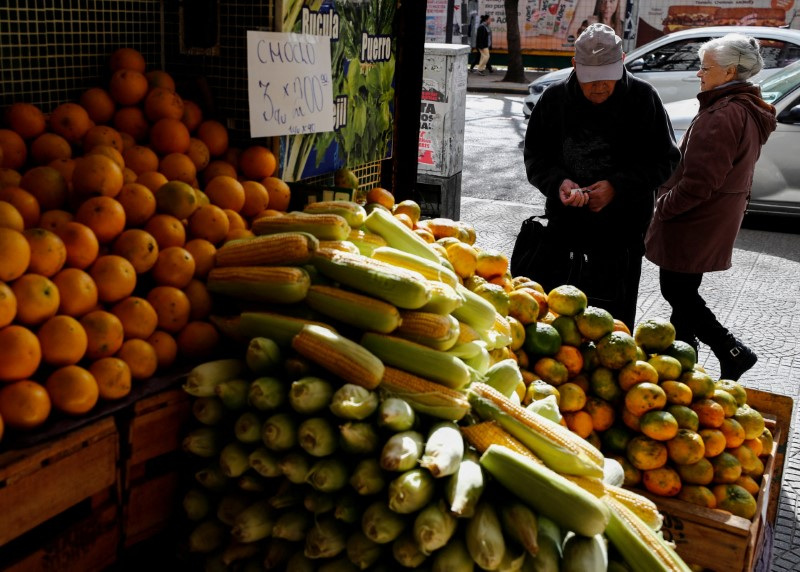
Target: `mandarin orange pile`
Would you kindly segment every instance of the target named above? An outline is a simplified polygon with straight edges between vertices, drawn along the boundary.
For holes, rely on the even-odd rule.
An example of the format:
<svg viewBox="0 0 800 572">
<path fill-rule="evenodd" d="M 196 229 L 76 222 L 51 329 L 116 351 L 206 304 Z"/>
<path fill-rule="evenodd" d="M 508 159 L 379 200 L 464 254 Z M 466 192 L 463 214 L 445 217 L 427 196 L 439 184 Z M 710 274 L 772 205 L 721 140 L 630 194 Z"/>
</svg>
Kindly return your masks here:
<svg viewBox="0 0 800 572">
<path fill-rule="evenodd" d="M 260 214 L 286 211 L 290 196 L 289 187 L 276 176 L 276 158 L 268 148 L 257 144 L 240 151 L 230 145 L 228 130 L 222 122 L 204 116 L 200 104 L 180 97 L 174 79 L 164 70 L 148 70 L 143 55 L 133 48 L 120 48 L 111 55 L 109 84 L 84 91 L 76 102 L 67 102 L 46 111 L 23 101 L 5 108 L 0 133 L 0 440 L 4 427 L 27 431 L 43 424 L 54 411 L 73 416 L 89 413 L 100 401 L 124 398 L 136 382 L 150 378 L 180 360 L 191 363 L 212 353 L 220 335 L 207 320 L 213 302 L 203 282 L 213 265 L 216 248 L 228 240 L 251 236 L 250 223 Z"/>
</svg>

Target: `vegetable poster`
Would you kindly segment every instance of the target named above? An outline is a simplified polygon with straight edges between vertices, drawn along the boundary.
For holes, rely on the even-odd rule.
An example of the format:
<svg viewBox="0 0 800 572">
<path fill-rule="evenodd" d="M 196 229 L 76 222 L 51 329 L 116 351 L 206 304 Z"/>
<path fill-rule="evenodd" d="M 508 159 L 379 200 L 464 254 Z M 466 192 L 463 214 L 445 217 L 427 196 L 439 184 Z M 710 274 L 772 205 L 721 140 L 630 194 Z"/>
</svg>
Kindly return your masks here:
<svg viewBox="0 0 800 572">
<path fill-rule="evenodd" d="M 334 123 L 333 131 L 284 136 L 280 140 L 280 155 L 281 177 L 287 181 L 295 181 L 332 172 L 343 167 L 350 168 L 391 157 L 392 149 L 394 105 L 394 76 L 396 44 L 392 31 L 396 0 L 283 0 L 280 12 L 282 19 L 281 31 L 330 37 L 331 75 Z"/>
</svg>

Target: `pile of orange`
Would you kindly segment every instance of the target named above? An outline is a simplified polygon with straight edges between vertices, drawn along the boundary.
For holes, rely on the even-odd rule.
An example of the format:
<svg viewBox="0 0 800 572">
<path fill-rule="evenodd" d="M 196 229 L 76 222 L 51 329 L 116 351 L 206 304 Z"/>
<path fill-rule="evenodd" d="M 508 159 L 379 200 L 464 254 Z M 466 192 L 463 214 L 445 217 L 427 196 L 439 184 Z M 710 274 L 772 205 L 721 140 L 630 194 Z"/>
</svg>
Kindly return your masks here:
<svg viewBox="0 0 800 572">
<path fill-rule="evenodd" d="M 276 176 L 276 158 L 269 148 L 257 144 L 240 151 L 230 145 L 228 130 L 221 121 L 204 117 L 201 105 L 179 96 L 174 79 L 163 70 L 148 70 L 143 55 L 133 48 L 121 48 L 111 55 L 108 85 L 87 89 L 76 102 L 62 103 L 47 112 L 22 101 L 3 110 L 0 128 L 0 438 L 4 427 L 29 431 L 45 422 L 53 410 L 72 416 L 87 414 L 99 401 L 125 398 L 135 382 L 155 376 L 181 358 L 189 363 L 212 354 L 220 336 L 207 319 L 213 302 L 203 282 L 213 265 L 216 249 L 226 241 L 251 236 L 250 223 L 261 214 L 287 210 L 290 188 Z"/>
</svg>

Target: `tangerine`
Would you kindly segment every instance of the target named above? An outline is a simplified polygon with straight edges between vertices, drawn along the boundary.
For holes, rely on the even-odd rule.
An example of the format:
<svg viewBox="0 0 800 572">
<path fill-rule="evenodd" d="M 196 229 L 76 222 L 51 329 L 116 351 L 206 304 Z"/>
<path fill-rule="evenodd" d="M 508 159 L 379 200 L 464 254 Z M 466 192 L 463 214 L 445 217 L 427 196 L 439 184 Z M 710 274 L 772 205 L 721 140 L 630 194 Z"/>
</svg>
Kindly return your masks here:
<svg viewBox="0 0 800 572">
<path fill-rule="evenodd" d="M 0 387 L 0 416 L 8 427 L 21 430 L 30 430 L 42 425 L 48 419 L 52 405 L 47 391 L 41 384 L 28 380 L 21 380 Z"/>
<path fill-rule="evenodd" d="M 48 376 L 45 386 L 52 402 L 54 408 L 68 415 L 83 415 L 89 412 L 97 403 L 99 396 L 99 389 L 96 381 L 90 372 L 84 368 L 76 365 L 67 365 L 56 370 Z"/>
<path fill-rule="evenodd" d="M 96 284 L 89 274 L 78 268 L 65 268 L 53 277 L 53 281 L 60 293 L 59 313 L 75 317 L 79 317 L 96 308 L 98 301 L 98 293 Z"/>
<path fill-rule="evenodd" d="M 85 331 L 78 320 L 66 315 L 56 315 L 47 320 L 39 329 L 37 333 L 41 348 L 43 361 L 49 365 L 58 367 L 77 364 L 84 357 L 88 343 L 88 339 Z"/>
<path fill-rule="evenodd" d="M 98 386 L 99 398 L 106 400 L 113 400 L 120 399 L 128 395 L 131 390 L 131 371 L 127 362 L 118 357 L 106 357 L 94 361 L 89 367 L 89 371 L 96 380 Z"/>
<path fill-rule="evenodd" d="M 158 369 L 158 358 L 155 348 L 143 339 L 130 339 L 125 341 L 115 356 L 128 365 L 130 377 L 137 380 L 143 380 L 151 378 Z"/>
</svg>

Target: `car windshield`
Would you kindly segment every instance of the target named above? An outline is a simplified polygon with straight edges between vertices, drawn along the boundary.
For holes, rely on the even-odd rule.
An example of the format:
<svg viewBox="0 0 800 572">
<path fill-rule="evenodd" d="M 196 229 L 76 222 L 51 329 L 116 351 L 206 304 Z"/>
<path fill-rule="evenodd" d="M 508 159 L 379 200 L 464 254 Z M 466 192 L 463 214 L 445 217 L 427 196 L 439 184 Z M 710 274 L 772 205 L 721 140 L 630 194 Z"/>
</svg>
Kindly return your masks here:
<svg viewBox="0 0 800 572">
<path fill-rule="evenodd" d="M 800 81 L 800 62 L 788 66 L 779 72 L 767 78 L 760 82 L 762 97 L 766 102 L 773 103 L 779 100 L 786 94 L 797 86 Z"/>
</svg>

